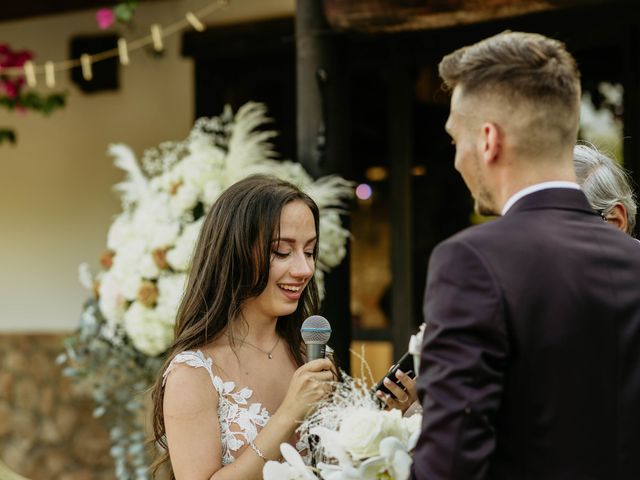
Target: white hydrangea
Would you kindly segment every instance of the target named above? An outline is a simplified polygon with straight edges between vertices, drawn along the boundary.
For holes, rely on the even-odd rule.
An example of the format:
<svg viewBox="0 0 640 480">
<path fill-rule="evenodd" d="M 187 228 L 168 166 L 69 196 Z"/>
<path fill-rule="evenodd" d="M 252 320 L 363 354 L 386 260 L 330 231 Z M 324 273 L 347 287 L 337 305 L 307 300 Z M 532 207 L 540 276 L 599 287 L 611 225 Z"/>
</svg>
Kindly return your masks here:
<svg viewBox="0 0 640 480">
<path fill-rule="evenodd" d="M 155 356 L 160 354 L 166 350 L 170 345 L 173 338 L 173 324 L 166 319 L 162 314 L 163 312 L 156 309 L 148 308 L 138 302 L 133 302 L 129 307 L 124 315 L 124 329 L 136 348 L 143 353 L 150 356 Z"/>
<path fill-rule="evenodd" d="M 184 292 L 184 288 L 186 284 L 187 275 L 185 273 L 161 277 L 158 281 L 157 285 L 158 289 L 158 303 L 156 307 L 157 310 L 163 313 L 163 316 L 169 324 L 173 324 L 172 318 L 174 319 Z"/>
<path fill-rule="evenodd" d="M 131 216 L 129 212 L 125 212 L 116 217 L 108 232 L 107 243 L 107 247 L 115 252 L 121 245 L 126 245 L 126 243 L 135 239 L 135 232 L 131 220 Z"/>
<path fill-rule="evenodd" d="M 110 272 L 106 272 L 100 280 L 98 304 L 102 314 L 110 325 L 118 325 L 122 322 L 126 307 L 126 299 L 122 291 L 118 280 L 115 275 L 111 274 Z"/>
<path fill-rule="evenodd" d="M 188 269 L 201 228 L 204 221 L 204 217 L 201 217 L 200 219 L 186 226 L 182 234 L 177 240 L 173 248 L 168 251 L 166 257 L 169 264 L 172 268 L 178 271 L 185 271 Z"/>
</svg>

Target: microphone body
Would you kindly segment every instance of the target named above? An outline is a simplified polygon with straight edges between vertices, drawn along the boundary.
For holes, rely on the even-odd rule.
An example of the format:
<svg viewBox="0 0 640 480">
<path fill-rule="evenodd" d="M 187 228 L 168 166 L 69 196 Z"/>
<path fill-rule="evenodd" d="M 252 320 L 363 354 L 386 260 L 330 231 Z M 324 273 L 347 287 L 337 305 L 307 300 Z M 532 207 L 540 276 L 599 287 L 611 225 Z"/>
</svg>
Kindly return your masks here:
<svg viewBox="0 0 640 480">
<path fill-rule="evenodd" d="M 326 344 L 306 344 L 306 348 L 307 362 L 317 359 L 324 358 L 326 357 Z"/>
<path fill-rule="evenodd" d="M 331 332 L 331 328 L 327 319 L 318 315 L 314 315 L 307 318 L 303 323 L 301 329 L 301 336 L 306 346 L 307 362 L 321 358 L 325 358 L 326 352 L 326 345 L 330 338 Z"/>
</svg>

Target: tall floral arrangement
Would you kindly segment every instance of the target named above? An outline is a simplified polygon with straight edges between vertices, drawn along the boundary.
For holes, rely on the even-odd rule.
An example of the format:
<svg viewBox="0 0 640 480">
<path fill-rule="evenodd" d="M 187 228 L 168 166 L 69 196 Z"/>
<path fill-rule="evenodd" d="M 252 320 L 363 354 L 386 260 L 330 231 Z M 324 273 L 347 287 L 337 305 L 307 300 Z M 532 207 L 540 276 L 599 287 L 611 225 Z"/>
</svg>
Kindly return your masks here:
<svg viewBox="0 0 640 480">
<path fill-rule="evenodd" d="M 140 164 L 129 147 L 121 144 L 109 146 L 115 165 L 125 171 L 126 179 L 114 187 L 121 197 L 122 212 L 115 217 L 107 235 L 107 249 L 101 256 L 101 270 L 94 276 L 86 264 L 80 266 L 80 281 L 91 291 L 91 297 L 84 306 L 78 332 L 68 340 L 66 352 L 58 360 L 66 365 L 64 372 L 89 388 L 96 403 L 95 416 L 103 416 L 110 427 L 117 478 L 147 478 L 148 454 L 144 441 L 142 411 L 143 393 L 152 382 L 172 340 L 176 314 L 190 266 L 190 261 L 206 212 L 225 189 L 246 176 L 258 173 L 274 175 L 297 185 L 311 196 L 319 206 L 321 231 L 316 276 L 322 292 L 324 273 L 341 263 L 345 255 L 348 232 L 341 224 L 340 216 L 352 194 L 352 185 L 340 177 L 330 176 L 315 180 L 298 163 L 277 160 L 270 140 L 276 133 L 264 128 L 268 121 L 265 106 L 249 102 L 234 113 L 227 107 L 219 117 L 198 119 L 185 141 L 166 142 L 145 151 Z"/>
</svg>

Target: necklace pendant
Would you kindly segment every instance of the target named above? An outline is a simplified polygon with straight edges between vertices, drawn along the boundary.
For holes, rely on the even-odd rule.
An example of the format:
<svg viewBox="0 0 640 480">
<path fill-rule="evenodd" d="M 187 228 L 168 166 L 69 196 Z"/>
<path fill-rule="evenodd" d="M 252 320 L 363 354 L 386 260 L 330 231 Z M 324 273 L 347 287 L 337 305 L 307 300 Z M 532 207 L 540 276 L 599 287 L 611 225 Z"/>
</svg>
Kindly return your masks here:
<svg viewBox="0 0 640 480">
<path fill-rule="evenodd" d="M 272 355 L 270 352 L 268 355 L 269 360 L 270 359 L 272 359 Z"/>
</svg>

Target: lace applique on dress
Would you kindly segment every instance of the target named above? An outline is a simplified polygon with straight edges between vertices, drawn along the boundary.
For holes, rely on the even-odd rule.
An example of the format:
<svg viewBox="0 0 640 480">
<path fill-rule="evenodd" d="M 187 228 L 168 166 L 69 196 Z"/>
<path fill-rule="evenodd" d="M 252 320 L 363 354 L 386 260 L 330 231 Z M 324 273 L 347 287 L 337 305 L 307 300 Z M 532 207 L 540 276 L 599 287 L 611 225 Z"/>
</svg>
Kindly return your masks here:
<svg viewBox="0 0 640 480">
<path fill-rule="evenodd" d="M 236 452 L 246 444 L 253 442 L 258 433 L 258 429 L 264 427 L 270 418 L 269 412 L 259 403 L 252 403 L 248 402 L 253 393 L 251 389 L 245 387 L 237 392 L 235 382 L 229 381 L 225 382 L 218 376 L 213 374 L 211 358 L 206 358 L 202 352 L 198 351 L 185 351 L 175 356 L 163 374 L 163 387 L 169 373 L 173 368 L 175 364 L 184 363 L 195 368 L 205 368 L 209 374 L 213 385 L 218 395 L 218 414 L 221 432 L 222 460 L 223 466 L 234 462 L 234 456 L 232 452 Z M 298 442 L 296 446 L 299 451 L 306 450 L 306 444 Z"/>
</svg>

